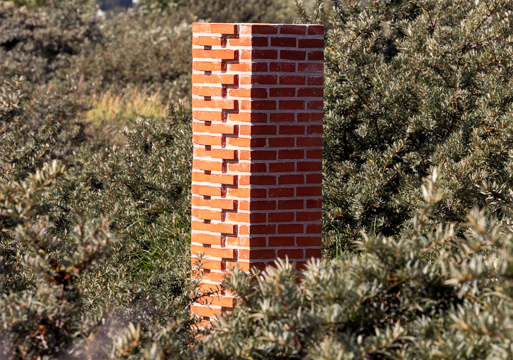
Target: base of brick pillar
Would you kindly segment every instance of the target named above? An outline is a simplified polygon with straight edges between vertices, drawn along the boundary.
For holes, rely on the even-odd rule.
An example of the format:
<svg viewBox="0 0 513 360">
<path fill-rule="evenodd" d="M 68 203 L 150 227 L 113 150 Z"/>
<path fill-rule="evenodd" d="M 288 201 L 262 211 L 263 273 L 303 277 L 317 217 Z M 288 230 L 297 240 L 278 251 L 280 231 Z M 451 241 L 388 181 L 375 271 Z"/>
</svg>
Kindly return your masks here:
<svg viewBox="0 0 513 360">
<path fill-rule="evenodd" d="M 254 266 L 263 270 L 277 259 L 289 259 L 301 271 L 310 258 L 321 258 L 323 90 L 323 63 L 324 29 L 322 25 L 255 24 L 214 24 L 194 23 L 193 28 L 193 132 L 194 154 L 192 180 L 192 263 L 194 268 L 200 258 L 202 270 L 200 291 L 206 295 L 217 288 L 227 271 L 237 266 L 245 272 Z M 206 296 L 191 307 L 192 313 L 211 321 L 224 311 L 230 312 L 236 305 L 233 298 L 219 289 L 218 296 Z"/>
</svg>

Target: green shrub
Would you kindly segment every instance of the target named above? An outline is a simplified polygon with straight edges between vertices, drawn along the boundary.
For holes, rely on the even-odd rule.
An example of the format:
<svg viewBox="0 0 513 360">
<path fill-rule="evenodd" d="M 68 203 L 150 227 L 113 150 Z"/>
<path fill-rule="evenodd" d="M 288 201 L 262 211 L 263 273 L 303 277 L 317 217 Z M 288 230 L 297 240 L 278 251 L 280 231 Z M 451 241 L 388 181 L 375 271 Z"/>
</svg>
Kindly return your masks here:
<svg viewBox="0 0 513 360">
<path fill-rule="evenodd" d="M 233 271 L 226 287 L 238 294 L 238 305 L 231 316 L 220 320 L 215 332 L 196 347 L 197 358 L 222 359 L 453 359 L 509 359 L 513 356 L 512 297 L 511 280 L 513 276 L 513 237 L 509 228 L 475 208 L 470 212 L 467 224 L 457 227 L 440 223 L 433 225 L 431 216 L 440 202 L 444 202 L 446 189 L 440 187 L 444 181 L 435 171 L 424 187 L 424 206 L 414 219 L 415 231 L 397 238 L 371 235 L 364 236 L 362 241 L 355 244 L 362 255 L 345 256 L 340 259 L 312 263 L 299 279 L 291 264 L 281 262 L 257 279 L 243 272 Z M 465 236 L 457 235 L 462 230 Z"/>
<path fill-rule="evenodd" d="M 447 190 L 446 199 L 436 207 L 434 221 L 463 223 L 470 208 L 488 206 L 497 217 L 505 219 L 512 216 L 500 187 L 511 188 L 513 176 L 511 162 L 513 118 L 512 76 L 513 64 L 511 56 L 513 28 L 510 23 L 513 4 L 509 2 L 427 1 L 396 1 L 336 2 L 328 20 L 331 30 L 327 33 L 325 53 L 324 204 L 324 226 L 325 247 L 333 253 L 349 249 L 352 242 L 361 239 L 360 230 L 396 236 L 405 228 L 421 203 L 420 183 L 431 167 L 440 167 L 447 176 L 443 185 Z"/>
</svg>

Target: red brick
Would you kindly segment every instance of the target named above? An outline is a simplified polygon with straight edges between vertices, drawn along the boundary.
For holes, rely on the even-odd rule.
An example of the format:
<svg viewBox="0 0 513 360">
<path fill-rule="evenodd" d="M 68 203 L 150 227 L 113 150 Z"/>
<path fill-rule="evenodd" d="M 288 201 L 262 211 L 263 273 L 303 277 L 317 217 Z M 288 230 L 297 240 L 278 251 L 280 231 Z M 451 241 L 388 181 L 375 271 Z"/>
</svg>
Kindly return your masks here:
<svg viewBox="0 0 513 360">
<path fill-rule="evenodd" d="M 322 73 L 324 70 L 324 65 L 321 63 L 301 63 L 299 64 L 298 65 L 298 72 L 305 72 L 309 73 L 314 72 L 318 72 Z"/>
<path fill-rule="evenodd" d="M 277 75 L 252 75 L 251 80 L 252 80 L 252 84 L 277 84 Z"/>
<path fill-rule="evenodd" d="M 276 108 L 276 101 L 272 100 L 255 100 L 251 101 L 247 100 L 242 100 L 241 103 L 241 110 L 275 110 Z"/>
<path fill-rule="evenodd" d="M 253 63 L 252 62 L 251 67 L 252 72 L 266 72 L 268 71 L 268 67 L 267 63 Z"/>
<path fill-rule="evenodd" d="M 229 70 L 231 71 L 248 72 L 252 70 L 251 68 L 251 64 L 247 63 L 236 63 L 232 64 L 229 64 L 227 65 Z"/>
<path fill-rule="evenodd" d="M 191 223 L 191 227 L 193 230 L 197 230 L 214 232 L 225 233 L 230 234 L 235 233 L 235 228 L 237 227 L 232 224 L 220 223 L 215 224 L 199 222 L 200 221 L 192 221 Z"/>
<path fill-rule="evenodd" d="M 221 221 L 223 217 L 224 216 L 222 211 L 214 211 L 202 209 L 197 209 L 193 208 L 192 211 L 192 216 L 205 220 L 217 220 Z"/>
<path fill-rule="evenodd" d="M 322 196 L 322 187 L 320 186 L 312 186 L 310 187 L 300 187 L 296 188 L 296 196 L 299 197 L 318 196 Z"/>
<path fill-rule="evenodd" d="M 222 192 L 222 191 L 221 187 L 199 186 L 198 189 L 197 194 L 201 195 L 210 196 L 221 196 Z"/>
<path fill-rule="evenodd" d="M 269 246 L 273 247 L 290 246 L 294 246 L 294 237 L 292 236 L 283 236 L 281 237 L 270 237 L 269 240 Z"/>
<path fill-rule="evenodd" d="M 211 295 L 213 296 L 203 296 L 197 300 L 197 303 L 204 305 L 213 306 L 220 306 L 224 307 L 233 308 L 235 307 L 235 300 L 233 297 L 221 296 Z"/>
<path fill-rule="evenodd" d="M 280 177 L 279 175 L 278 183 L 279 185 L 290 184 L 304 184 L 304 176 L 302 175 L 281 175 Z"/>
<path fill-rule="evenodd" d="M 222 69 L 222 62 L 220 61 L 216 62 L 200 61 L 194 61 L 193 64 L 193 70 L 200 71 L 221 71 Z"/>
<path fill-rule="evenodd" d="M 250 209 L 251 211 L 258 210 L 275 210 L 276 208 L 276 201 L 272 200 L 274 201 L 252 201 L 250 204 Z"/>
<path fill-rule="evenodd" d="M 293 162 L 290 162 L 286 163 L 270 163 L 269 166 L 269 172 L 293 172 L 295 169 L 295 165 Z"/>
<path fill-rule="evenodd" d="M 322 208 L 322 200 L 306 200 L 306 207 L 310 209 L 313 208 Z"/>
<path fill-rule="evenodd" d="M 247 138 L 228 138 L 227 141 L 228 145 L 243 147 L 248 147 L 248 149 L 251 145 L 251 139 Z"/>
<path fill-rule="evenodd" d="M 290 50 L 281 50 L 280 53 L 280 59 L 291 60 L 305 60 L 306 56 L 306 52 L 304 51 Z"/>
<path fill-rule="evenodd" d="M 299 39 L 298 43 L 298 47 L 301 48 L 324 48 L 324 40 L 322 39 Z"/>
<path fill-rule="evenodd" d="M 273 259 L 276 255 L 276 253 L 274 249 L 270 249 L 268 250 L 240 250 L 239 253 L 239 259 L 251 259 L 249 260 L 258 259 Z"/>
<path fill-rule="evenodd" d="M 193 268 L 201 266 L 201 269 L 221 270 L 225 270 L 225 266 L 224 261 L 220 260 L 203 259 L 195 258 L 191 258 L 191 265 Z"/>
<path fill-rule="evenodd" d="M 251 159 L 254 160 L 276 160 L 276 155 L 277 155 L 276 151 L 268 151 L 260 150 L 256 150 L 251 152 Z"/>
<path fill-rule="evenodd" d="M 294 188 L 270 188 L 269 191 L 269 196 L 270 198 L 279 197 L 294 197 Z"/>
<path fill-rule="evenodd" d="M 322 150 L 307 150 L 307 159 L 322 159 Z M 322 142 L 321 143 L 322 145 Z"/>
<path fill-rule="evenodd" d="M 313 147 L 322 146 L 323 142 L 322 137 L 307 137 L 305 138 L 297 138 L 296 140 L 298 148 L 299 147 Z"/>
<path fill-rule="evenodd" d="M 247 37 L 243 37 L 239 38 L 229 38 L 228 41 L 228 46 L 251 46 L 252 44 L 251 38 Z"/>
<path fill-rule="evenodd" d="M 204 123 L 193 123 L 193 131 L 196 132 L 203 132 L 221 134 L 235 134 L 236 132 L 236 126 L 232 125 L 219 124 L 209 125 L 204 125 Z"/>
<path fill-rule="evenodd" d="M 275 185 L 276 183 L 276 177 L 274 176 L 260 176 L 252 175 L 251 178 L 250 183 L 251 181 L 251 185 Z"/>
<path fill-rule="evenodd" d="M 252 34 L 277 34 L 278 32 L 278 25 L 268 25 L 252 24 L 251 30 Z"/>
<path fill-rule="evenodd" d="M 301 235 L 304 231 L 304 225 L 300 224 L 284 224 L 282 225 L 278 225 L 278 234 L 286 234 L 301 233 Z"/>
<path fill-rule="evenodd" d="M 279 159 L 303 159 L 304 157 L 304 150 L 279 150 L 278 155 L 279 153 Z"/>
<path fill-rule="evenodd" d="M 193 23 L 192 26 L 192 32 L 195 33 L 200 32 L 211 33 L 211 24 L 205 23 Z"/>
<path fill-rule="evenodd" d="M 323 132 L 323 126 L 321 125 L 308 125 L 307 128 L 307 133 L 310 134 L 322 134 Z"/>
<path fill-rule="evenodd" d="M 250 229 L 250 233 L 253 234 L 275 234 L 276 232 L 276 225 L 251 225 Z"/>
<path fill-rule="evenodd" d="M 191 305 L 191 311 L 194 315 L 198 316 L 209 317 L 215 317 L 220 315 L 221 313 L 221 309 L 215 308 L 213 308 L 209 306 L 205 306 Z"/>
<path fill-rule="evenodd" d="M 251 171 L 255 173 L 263 172 L 267 172 L 267 164 L 265 163 L 252 163 L 251 166 Z M 264 139 L 251 139 L 254 140 L 266 140 Z"/>
<path fill-rule="evenodd" d="M 322 162 L 318 161 L 314 162 L 298 162 L 297 165 L 297 171 L 321 171 L 322 169 Z"/>
<path fill-rule="evenodd" d="M 299 246 L 319 246 L 319 248 L 322 244 L 322 237 L 320 236 L 313 236 L 311 237 L 296 237 L 296 245 Z"/>
<path fill-rule="evenodd" d="M 237 25 L 229 24 L 211 24 L 211 32 L 214 33 L 219 33 L 229 35 L 235 35 L 239 32 L 237 32 L 238 28 Z"/>
<path fill-rule="evenodd" d="M 234 97 L 239 97 L 258 98 L 267 98 L 267 89 L 261 88 L 244 89 L 238 88 L 240 89 L 228 89 L 228 95 Z"/>
<path fill-rule="evenodd" d="M 271 39 L 271 46 L 282 47 L 296 47 L 296 38 L 292 37 L 274 37 L 272 38 Z"/>
<path fill-rule="evenodd" d="M 308 25 L 308 35 L 324 35 L 324 26 L 322 25 Z"/>
<path fill-rule="evenodd" d="M 302 88 L 298 89 L 298 97 L 323 97 L 323 88 L 318 88 L 310 87 L 308 88 Z"/>
<path fill-rule="evenodd" d="M 228 188 L 227 191 L 227 195 L 229 196 L 236 197 L 249 198 L 250 196 L 250 189 L 242 188 Z M 239 209 L 246 210 L 241 207 Z"/>
<path fill-rule="evenodd" d="M 281 25 L 280 28 L 280 34 L 288 34 L 305 35 L 307 27 L 303 25 Z"/>
<path fill-rule="evenodd" d="M 236 50 L 230 50 L 226 49 L 220 50 L 210 50 L 194 49 L 192 50 L 193 58 L 202 58 L 221 59 L 225 59 L 234 60 L 238 59 L 238 51 Z"/>
<path fill-rule="evenodd" d="M 226 213 L 226 217 L 227 221 L 246 222 L 246 223 L 250 221 L 250 214 L 246 213 L 242 213 L 238 212 L 240 213 Z"/>
<path fill-rule="evenodd" d="M 198 197 L 193 196 L 192 199 L 192 205 L 199 206 L 203 206 L 208 207 L 225 209 L 232 210 L 236 210 L 236 201 L 235 201 L 231 199 L 224 199 L 208 200 Z"/>
<path fill-rule="evenodd" d="M 322 233 L 322 225 L 320 224 L 311 224 L 306 226 L 306 233 L 309 234 L 318 234 Z"/>
<path fill-rule="evenodd" d="M 261 199 L 267 198 L 267 189 L 264 189 L 252 188 L 250 191 L 251 198 L 263 198 Z"/>
<path fill-rule="evenodd" d="M 279 134 L 299 135 L 303 135 L 305 132 L 305 127 L 302 125 L 280 125 L 279 130 Z"/>
<path fill-rule="evenodd" d="M 197 120 L 210 121 L 221 121 L 223 117 L 223 115 L 221 111 L 213 111 L 215 112 L 207 111 L 193 111 L 193 119 Z"/>
<path fill-rule="evenodd" d="M 308 101 L 307 104 L 307 109 L 314 110 L 323 110 L 323 101 Z"/>
<path fill-rule="evenodd" d="M 278 257 L 280 258 L 299 259 L 303 259 L 304 257 L 304 253 L 303 249 L 281 249 L 283 250 L 278 250 Z"/>
<path fill-rule="evenodd" d="M 324 60 L 324 52 L 322 51 L 309 51 L 308 54 L 308 59 L 309 61 L 313 61 Z"/>
<path fill-rule="evenodd" d="M 303 209 L 304 203 L 303 205 L 304 201 L 302 200 L 279 200 L 278 203 L 278 209 Z"/>
<path fill-rule="evenodd" d="M 192 175 L 192 180 L 198 182 L 207 182 L 219 184 L 236 185 L 237 185 L 237 175 L 214 175 L 195 172 L 193 172 Z"/>
<path fill-rule="evenodd" d="M 217 136 L 197 135 L 193 135 L 193 142 L 194 144 L 207 145 L 222 145 L 223 141 L 223 140 L 222 136 Z"/>
<path fill-rule="evenodd" d="M 294 122 L 294 113 L 290 113 L 278 112 L 279 113 L 274 113 L 270 114 L 270 121 L 273 122 Z"/>
<path fill-rule="evenodd" d="M 253 125 L 251 128 L 251 135 L 276 135 L 277 129 L 278 128 L 274 125 Z"/>
<path fill-rule="evenodd" d="M 304 101 L 300 100 L 280 100 L 279 103 L 279 109 L 282 110 L 299 110 L 304 109 Z"/>
<path fill-rule="evenodd" d="M 285 62 L 271 62 L 269 65 L 269 69 L 270 71 L 279 72 L 295 72 L 296 67 L 295 63 Z"/>
<path fill-rule="evenodd" d="M 281 75 L 279 81 L 280 84 L 297 85 L 305 85 L 306 78 L 305 76 L 297 75 Z"/>
<path fill-rule="evenodd" d="M 207 247 L 198 246 L 192 245 L 191 248 L 191 254 L 199 254 L 203 253 L 206 256 L 218 257 L 223 258 L 229 258 L 231 259 L 236 257 L 236 251 L 232 249 L 226 249 Z"/>
<path fill-rule="evenodd" d="M 298 116 L 298 122 L 315 122 L 322 121 L 323 119 L 323 113 L 319 112 L 315 113 L 299 113 Z"/>
<path fill-rule="evenodd" d="M 292 149 L 295 145 L 295 139 L 292 137 L 288 137 L 284 138 L 269 138 L 269 147 L 285 147 L 289 148 L 292 147 Z"/>
<path fill-rule="evenodd" d="M 193 169 L 196 169 L 210 171 L 222 171 L 223 167 L 223 163 L 221 162 L 209 161 L 197 160 L 193 160 Z"/>
<path fill-rule="evenodd" d="M 320 258 L 322 257 L 322 253 L 321 249 L 306 249 L 306 254 L 305 258 L 309 259 L 313 257 L 314 258 Z"/>
<path fill-rule="evenodd" d="M 222 240 L 221 236 L 217 235 L 213 235 L 201 233 L 192 233 L 191 237 L 191 241 L 200 243 L 204 244 L 217 245 L 221 245 L 221 240 Z"/>
<path fill-rule="evenodd" d="M 209 46 L 221 46 L 222 44 L 222 37 L 218 36 L 194 36 L 192 39 L 192 45 Z"/>
<path fill-rule="evenodd" d="M 238 79 L 237 75 L 209 75 L 193 74 L 192 77 L 192 83 L 200 84 L 207 83 L 212 83 L 229 85 L 238 84 Z"/>
<path fill-rule="evenodd" d="M 268 216 L 268 222 L 272 223 L 275 222 L 289 222 L 294 221 L 294 212 L 281 212 L 279 213 L 269 213 Z"/>
<path fill-rule="evenodd" d="M 323 76 L 309 76 L 308 78 L 307 85 L 323 85 L 324 81 L 324 80 Z"/>
<path fill-rule="evenodd" d="M 307 174 L 307 181 L 305 182 L 309 183 L 320 184 L 322 183 L 322 174 Z"/>
<path fill-rule="evenodd" d="M 193 97 L 192 102 L 193 107 L 208 108 L 229 109 L 237 109 L 238 105 L 238 104 L 237 100 L 203 100 L 194 98 Z"/>
<path fill-rule="evenodd" d="M 271 88 L 270 91 L 270 96 L 273 97 L 295 97 L 296 90 L 294 89 L 296 88 Z M 273 114 L 271 115 L 275 115 L 277 114 Z"/>
<path fill-rule="evenodd" d="M 267 47 L 268 45 L 268 38 L 266 37 L 254 37 L 250 40 L 252 40 L 252 46 L 255 47 Z"/>
<path fill-rule="evenodd" d="M 299 221 L 312 221 L 321 220 L 322 218 L 322 213 L 321 211 L 318 211 L 314 212 L 297 212 L 296 215 L 296 220 Z"/>
<path fill-rule="evenodd" d="M 277 59 L 278 57 L 278 52 L 275 50 L 265 50 L 255 49 L 251 51 L 251 57 L 254 59 Z"/>
</svg>

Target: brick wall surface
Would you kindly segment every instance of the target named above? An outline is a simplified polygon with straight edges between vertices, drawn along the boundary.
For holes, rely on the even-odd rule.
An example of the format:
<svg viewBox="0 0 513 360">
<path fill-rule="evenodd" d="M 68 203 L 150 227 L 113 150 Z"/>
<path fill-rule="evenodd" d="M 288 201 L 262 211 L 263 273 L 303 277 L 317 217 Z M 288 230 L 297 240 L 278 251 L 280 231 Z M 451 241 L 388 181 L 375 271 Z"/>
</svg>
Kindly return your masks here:
<svg viewBox="0 0 513 360">
<path fill-rule="evenodd" d="M 213 319 L 223 311 L 230 311 L 235 305 L 233 298 L 218 289 L 226 270 L 238 264 L 241 269 L 248 270 L 253 266 L 263 269 L 278 258 L 289 258 L 300 270 L 309 259 L 321 256 L 323 69 L 324 27 L 319 25 L 246 24 L 212 24 L 194 23 L 193 28 L 193 62 L 192 89 L 194 154 L 192 180 L 192 264 L 194 269 L 202 256 L 202 273 L 195 271 L 194 276 L 201 276 L 201 290 L 205 295 L 192 306 L 192 312 L 208 321 Z"/>
</svg>

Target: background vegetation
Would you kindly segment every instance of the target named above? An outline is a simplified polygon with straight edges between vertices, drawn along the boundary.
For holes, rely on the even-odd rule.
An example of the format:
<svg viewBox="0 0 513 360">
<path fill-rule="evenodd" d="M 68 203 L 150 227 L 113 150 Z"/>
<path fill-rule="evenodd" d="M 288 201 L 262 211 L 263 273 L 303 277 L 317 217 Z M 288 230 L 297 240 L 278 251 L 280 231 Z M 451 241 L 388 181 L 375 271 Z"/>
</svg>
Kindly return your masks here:
<svg viewBox="0 0 513 360">
<path fill-rule="evenodd" d="M 0 355 L 6 359 L 121 358 L 254 359 L 258 358 L 373 359 L 417 358 L 434 359 L 513 359 L 512 244 L 513 44 L 510 2 L 435 0 L 317 1 L 312 9 L 280 1 L 193 1 L 147 0 L 126 11 L 114 10 L 99 18 L 94 1 L 0 1 L 0 229 Z M 191 22 L 195 21 L 288 22 L 323 22 L 326 26 L 323 262 L 313 264 L 299 278 L 285 262 L 261 276 L 234 271 L 226 286 L 236 292 L 240 303 L 231 317 L 222 318 L 215 333 L 196 338 L 188 307 L 198 291 L 189 279 L 190 121 Z"/>
</svg>

